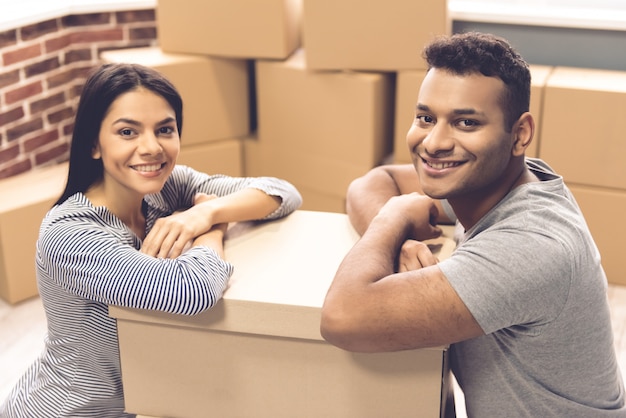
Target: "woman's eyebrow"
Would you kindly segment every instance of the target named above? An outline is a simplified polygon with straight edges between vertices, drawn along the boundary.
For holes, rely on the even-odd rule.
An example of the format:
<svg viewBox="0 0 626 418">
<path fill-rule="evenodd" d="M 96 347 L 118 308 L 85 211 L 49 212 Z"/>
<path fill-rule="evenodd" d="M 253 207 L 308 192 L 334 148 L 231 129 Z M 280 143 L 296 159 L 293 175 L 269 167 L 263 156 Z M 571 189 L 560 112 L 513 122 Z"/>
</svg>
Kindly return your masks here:
<svg viewBox="0 0 626 418">
<path fill-rule="evenodd" d="M 128 118 L 119 118 L 113 122 L 113 124 L 122 123 L 124 123 L 138 126 L 142 124 L 141 123 L 135 120 Z"/>
</svg>

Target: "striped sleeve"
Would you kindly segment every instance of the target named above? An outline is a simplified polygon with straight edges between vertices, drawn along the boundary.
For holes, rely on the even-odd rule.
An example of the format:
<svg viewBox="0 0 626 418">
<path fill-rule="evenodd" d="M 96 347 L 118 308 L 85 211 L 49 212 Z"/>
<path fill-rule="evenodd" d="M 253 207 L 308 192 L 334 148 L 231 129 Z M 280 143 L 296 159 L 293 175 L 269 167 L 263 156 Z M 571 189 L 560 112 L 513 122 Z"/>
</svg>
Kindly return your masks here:
<svg viewBox="0 0 626 418">
<path fill-rule="evenodd" d="M 161 193 L 162 198 L 167 202 L 167 206 L 173 208 L 190 207 L 196 193 L 201 192 L 218 196 L 224 196 L 248 188 L 252 188 L 260 190 L 271 196 L 278 196 L 281 200 L 281 205 L 272 213 L 266 216 L 265 220 L 277 219 L 286 216 L 299 208 L 302 203 L 302 198 L 299 192 L 292 184 L 285 180 L 272 177 L 232 177 L 220 174 L 210 175 L 199 172 L 189 167 L 178 165 L 172 173 Z"/>
<path fill-rule="evenodd" d="M 201 312 L 213 306 L 221 297 L 234 268 L 223 260 L 211 249 L 201 246 L 192 248 L 176 259 L 157 259 L 141 253 L 119 235 L 111 232 L 111 226 L 100 225 L 95 217 L 60 214 L 60 218 L 50 223 L 40 236 L 38 243 L 38 264 L 40 269 L 67 291 L 84 298 L 107 304 L 190 315 Z"/>
</svg>

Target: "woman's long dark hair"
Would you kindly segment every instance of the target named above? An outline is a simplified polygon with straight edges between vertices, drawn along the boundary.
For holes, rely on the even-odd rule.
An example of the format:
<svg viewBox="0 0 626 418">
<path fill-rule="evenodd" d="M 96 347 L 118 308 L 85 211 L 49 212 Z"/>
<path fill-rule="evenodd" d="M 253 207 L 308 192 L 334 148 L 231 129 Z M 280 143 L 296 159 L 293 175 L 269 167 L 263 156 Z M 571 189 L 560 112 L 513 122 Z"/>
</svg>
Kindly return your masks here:
<svg viewBox="0 0 626 418">
<path fill-rule="evenodd" d="M 94 184 L 102 180 L 103 176 L 103 167 L 101 159 L 93 159 L 92 153 L 98 142 L 101 125 L 111 105 L 120 95 L 141 87 L 145 88 L 164 98 L 175 112 L 178 133 L 182 136 L 183 108 L 182 98 L 174 86 L 161 74 L 155 70 L 138 64 L 105 64 L 92 70 L 85 83 L 79 102 L 75 120 L 70 151 L 68 177 L 65 189 L 55 205 L 63 203 L 67 198 L 78 192 L 84 193 Z"/>
</svg>

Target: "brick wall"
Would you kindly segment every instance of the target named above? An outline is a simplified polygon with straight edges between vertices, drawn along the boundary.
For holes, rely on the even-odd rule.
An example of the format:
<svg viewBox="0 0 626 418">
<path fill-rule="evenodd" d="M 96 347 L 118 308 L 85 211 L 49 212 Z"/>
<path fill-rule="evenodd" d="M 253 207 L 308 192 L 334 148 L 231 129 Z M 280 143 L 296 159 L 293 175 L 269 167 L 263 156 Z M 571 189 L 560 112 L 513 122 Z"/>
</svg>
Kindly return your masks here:
<svg viewBox="0 0 626 418">
<path fill-rule="evenodd" d="M 64 16 L 0 33 L 0 179 L 28 171 L 38 166 L 54 164 L 68 159 L 74 113 L 87 71 L 97 64 L 100 51 L 112 49 L 156 45 L 156 26 L 154 9 L 133 11 L 96 13 Z"/>
</svg>

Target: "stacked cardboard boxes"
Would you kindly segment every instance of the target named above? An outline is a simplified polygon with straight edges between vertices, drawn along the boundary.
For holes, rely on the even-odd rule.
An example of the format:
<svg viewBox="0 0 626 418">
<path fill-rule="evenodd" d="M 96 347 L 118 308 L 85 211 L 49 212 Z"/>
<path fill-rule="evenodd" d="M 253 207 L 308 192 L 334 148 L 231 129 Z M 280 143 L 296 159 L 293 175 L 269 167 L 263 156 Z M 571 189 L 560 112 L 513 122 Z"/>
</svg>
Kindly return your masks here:
<svg viewBox="0 0 626 418">
<path fill-rule="evenodd" d="M 599 248 L 605 270 L 611 283 L 626 285 L 626 267 L 621 254 L 623 247 L 622 240 L 626 233 L 626 223 L 623 218 L 626 211 L 626 166 L 622 160 L 626 152 L 626 138 L 623 133 L 623 123 L 626 112 L 626 72 L 556 67 L 547 80 L 543 113 L 542 136 L 539 155 L 564 177 L 575 196 L 585 216 L 591 232 Z"/>
<path fill-rule="evenodd" d="M 246 158 L 254 165 L 250 166 L 250 175 L 267 174 L 289 179 L 299 188 L 304 195 L 308 209 L 343 212 L 345 191 L 349 182 L 380 162 L 391 150 L 389 141 L 392 125 L 393 103 L 393 82 L 390 74 L 357 72 L 314 72 L 307 68 L 304 51 L 300 50 L 284 61 L 256 61 L 258 119 L 258 144 L 247 143 Z"/>
<path fill-rule="evenodd" d="M 0 183 L 0 221 L 0 297 L 7 302 L 13 304 L 38 295 L 35 264 L 36 243 L 42 219 L 63 191 L 67 177 L 68 165 L 65 163 L 34 170 L 7 179 L 3 179 Z"/>
<path fill-rule="evenodd" d="M 436 35 L 450 32 L 446 0 L 438 0 L 426 10 L 407 0 L 380 1 L 276 0 L 261 2 L 250 0 L 217 1 L 189 0 L 160 0 L 157 7 L 158 48 L 104 52 L 101 57 L 108 62 L 131 61 L 154 67 L 169 77 L 180 90 L 185 102 L 185 124 L 179 162 L 212 173 L 219 169 L 226 174 L 282 177 L 297 186 L 304 198 L 303 209 L 337 212 L 345 212 L 345 192 L 350 181 L 364 173 L 392 153 L 395 82 L 395 71 L 424 69 L 420 54 L 421 45 Z M 230 157 L 224 157 L 226 141 L 232 144 Z M 226 169 L 224 165 L 243 168 L 239 171 Z M 384 28 L 393 21 L 393 32 Z M 244 100 L 241 95 L 243 89 L 248 92 Z M 216 151 L 218 140 L 222 154 Z"/>
</svg>

